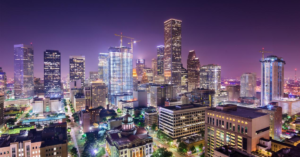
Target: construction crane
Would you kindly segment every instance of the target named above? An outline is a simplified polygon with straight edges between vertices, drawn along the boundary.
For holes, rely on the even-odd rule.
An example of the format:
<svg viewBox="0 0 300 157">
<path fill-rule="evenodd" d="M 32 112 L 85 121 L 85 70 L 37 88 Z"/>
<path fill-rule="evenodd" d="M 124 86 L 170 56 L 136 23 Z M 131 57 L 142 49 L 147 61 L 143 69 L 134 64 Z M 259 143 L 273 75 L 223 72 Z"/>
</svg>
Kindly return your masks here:
<svg viewBox="0 0 300 157">
<path fill-rule="evenodd" d="M 115 36 L 120 36 L 120 47 L 122 47 L 122 43 L 123 37 L 125 38 L 127 38 L 133 40 L 135 38 L 124 36 L 122 34 L 122 33 L 121 31 L 121 35 L 115 34 Z"/>
<path fill-rule="evenodd" d="M 134 44 L 141 41 L 141 40 L 136 41 L 136 40 L 131 39 L 131 42 L 127 43 L 131 45 L 131 50 L 133 53 L 133 44 Z"/>
<path fill-rule="evenodd" d="M 264 60 L 264 54 L 267 53 L 273 53 L 269 51 L 265 51 L 263 47 L 261 51 L 258 52 L 262 53 L 262 60 Z"/>
</svg>

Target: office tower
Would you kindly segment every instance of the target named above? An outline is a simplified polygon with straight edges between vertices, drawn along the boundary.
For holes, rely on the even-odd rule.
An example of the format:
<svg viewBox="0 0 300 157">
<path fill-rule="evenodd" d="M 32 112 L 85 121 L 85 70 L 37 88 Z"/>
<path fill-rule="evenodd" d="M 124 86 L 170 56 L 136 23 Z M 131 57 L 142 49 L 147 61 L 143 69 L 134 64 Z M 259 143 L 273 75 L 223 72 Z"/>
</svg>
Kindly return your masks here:
<svg viewBox="0 0 300 157">
<path fill-rule="evenodd" d="M 170 19 L 164 22 L 164 40 L 165 44 L 164 55 L 164 71 L 165 83 L 168 84 L 173 84 L 177 85 L 178 89 L 177 92 L 180 93 L 181 83 L 181 25 L 182 21 L 180 20 L 174 19 Z"/>
<path fill-rule="evenodd" d="M 241 88 L 240 93 L 240 97 L 255 97 L 256 95 L 256 74 L 254 73 L 246 73 L 242 74 L 240 81 Z"/>
<path fill-rule="evenodd" d="M 190 92 L 194 89 L 199 87 L 200 79 L 200 62 L 198 57 L 196 57 L 196 54 L 194 50 L 190 50 L 189 53 L 187 61 L 188 80 L 188 92 Z"/>
<path fill-rule="evenodd" d="M 182 64 L 181 65 L 181 93 L 189 92 L 188 91 L 188 70 L 184 68 Z"/>
<path fill-rule="evenodd" d="M 90 82 L 95 81 L 99 79 L 99 72 L 97 71 L 90 71 L 89 74 L 89 80 Z M 103 81 L 103 80 L 102 79 L 102 81 Z"/>
<path fill-rule="evenodd" d="M 155 107 L 164 106 L 165 106 L 165 101 L 168 100 L 175 100 L 177 95 L 176 91 L 177 87 L 176 85 L 170 85 L 166 84 L 164 85 L 156 85 L 150 86 L 150 105 Z"/>
<path fill-rule="evenodd" d="M 91 106 L 92 108 L 96 108 L 100 106 L 104 107 L 105 109 L 106 105 L 107 88 L 107 87 L 103 81 L 101 80 L 97 80 L 99 81 L 93 81 L 91 84 Z"/>
<path fill-rule="evenodd" d="M 153 77 L 157 76 L 157 60 L 158 59 L 154 58 L 152 60 L 152 67 L 153 73 Z"/>
<path fill-rule="evenodd" d="M 153 69 L 149 68 L 147 68 L 145 67 L 143 71 L 145 74 L 146 72 L 146 75 L 148 79 L 149 83 L 153 83 L 154 74 L 153 73 Z"/>
<path fill-rule="evenodd" d="M 60 98 L 62 93 L 61 88 L 61 53 L 57 50 L 48 50 L 44 51 L 44 81 L 45 97 L 54 98 Z"/>
<path fill-rule="evenodd" d="M 99 57 L 98 58 L 99 61 L 98 66 L 99 78 L 101 81 L 102 79 L 104 83 L 108 86 L 109 81 L 108 78 L 108 64 L 109 54 L 107 53 L 99 53 Z"/>
<path fill-rule="evenodd" d="M 136 65 L 136 69 L 138 77 L 139 82 L 140 81 L 143 75 L 143 72 L 145 71 L 143 71 L 145 67 L 145 59 L 137 59 Z"/>
<path fill-rule="evenodd" d="M 108 89 L 109 99 L 112 104 L 116 105 L 116 102 L 121 99 L 123 100 L 127 100 L 132 98 L 133 86 L 133 76 L 132 71 L 133 73 L 132 57 L 132 53 L 130 52 L 130 48 L 126 47 L 118 48 L 120 47 L 110 47 L 108 51 L 109 51 L 108 74 L 109 78 Z"/>
<path fill-rule="evenodd" d="M 240 97 L 240 85 L 230 85 L 226 86 L 226 89 L 228 97 L 228 101 L 238 101 Z"/>
<path fill-rule="evenodd" d="M 141 84 L 145 84 L 149 83 L 149 82 L 146 72 L 143 72 L 143 75 L 140 82 Z"/>
<path fill-rule="evenodd" d="M 145 126 L 152 127 L 153 124 L 157 124 L 155 125 L 158 126 L 158 114 L 154 109 L 154 111 L 152 110 L 148 110 L 150 111 L 145 111 Z"/>
<path fill-rule="evenodd" d="M 1 126 L 4 122 L 4 104 L 5 96 L 4 95 L 0 95 L 0 124 Z"/>
<path fill-rule="evenodd" d="M 19 45 L 14 45 L 14 91 L 15 99 L 27 98 L 35 96 L 34 95 L 34 86 L 33 82 L 34 78 L 34 51 L 32 45 L 17 44 Z"/>
<path fill-rule="evenodd" d="M 203 105 L 208 105 L 206 106 L 212 107 L 214 103 L 215 92 L 214 90 L 204 89 L 196 88 L 198 89 L 193 89 L 193 91 L 191 93 L 191 99 L 192 103 Z"/>
<path fill-rule="evenodd" d="M 133 90 L 136 91 L 138 90 L 138 79 L 136 71 L 136 68 L 133 68 Z"/>
<path fill-rule="evenodd" d="M 275 100 L 279 100 L 283 97 L 284 87 L 284 69 L 285 61 L 281 58 L 272 55 L 267 57 L 260 61 L 261 63 L 261 104 L 262 106 L 267 105 L 270 101 Z"/>
<path fill-rule="evenodd" d="M 198 133 L 205 128 L 205 111 L 207 107 L 203 105 L 189 104 L 182 104 L 184 105 L 173 106 L 161 107 L 159 111 L 159 129 L 167 135 L 174 139 Z"/>
<path fill-rule="evenodd" d="M 85 79 L 85 56 L 70 56 L 69 61 L 69 67 L 70 81 L 73 82 L 71 81 L 76 81 L 80 79 L 81 81 L 82 86 L 84 85 Z"/>
<path fill-rule="evenodd" d="M 207 109 L 205 113 L 205 156 L 210 157 L 214 156 L 214 149 L 226 145 L 236 146 L 239 150 L 240 149 L 248 153 L 250 153 L 257 150 L 257 144 L 259 144 L 260 139 L 269 139 L 270 121 L 269 115 L 265 113 L 262 113 L 257 109 L 242 107 L 228 104 Z"/>
<path fill-rule="evenodd" d="M 215 90 L 216 94 L 219 94 L 220 90 L 221 82 L 221 66 L 216 65 L 212 64 L 208 64 L 210 65 L 205 65 L 200 68 L 200 88 L 207 89 L 211 89 Z"/>
<path fill-rule="evenodd" d="M 0 68 L 0 96 L 5 95 L 6 86 L 7 76 L 6 78 L 6 73 L 4 72 L 3 71 L 1 66 Z"/>
<path fill-rule="evenodd" d="M 157 75 L 164 75 L 164 45 L 159 45 L 161 46 L 157 46 Z"/>
</svg>

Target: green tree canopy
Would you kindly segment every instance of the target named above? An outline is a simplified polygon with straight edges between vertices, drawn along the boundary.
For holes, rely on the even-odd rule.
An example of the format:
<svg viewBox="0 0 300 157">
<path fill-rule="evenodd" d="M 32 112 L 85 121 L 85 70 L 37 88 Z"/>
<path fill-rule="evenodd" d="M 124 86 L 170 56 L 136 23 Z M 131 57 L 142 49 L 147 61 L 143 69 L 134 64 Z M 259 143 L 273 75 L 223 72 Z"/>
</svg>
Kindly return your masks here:
<svg viewBox="0 0 300 157">
<path fill-rule="evenodd" d="M 181 142 L 180 143 L 178 147 L 177 151 L 181 153 L 186 153 L 187 151 L 187 145 L 185 143 Z"/>
<path fill-rule="evenodd" d="M 156 130 L 157 126 L 157 124 L 155 123 L 153 124 L 152 124 L 151 128 L 152 130 Z"/>
<path fill-rule="evenodd" d="M 153 153 L 151 157 L 172 157 L 173 155 L 173 153 L 169 151 L 165 148 L 160 148 L 155 151 Z"/>
<path fill-rule="evenodd" d="M 70 150 L 72 157 L 77 157 L 78 155 L 77 150 L 78 149 L 74 147 Z"/>
</svg>

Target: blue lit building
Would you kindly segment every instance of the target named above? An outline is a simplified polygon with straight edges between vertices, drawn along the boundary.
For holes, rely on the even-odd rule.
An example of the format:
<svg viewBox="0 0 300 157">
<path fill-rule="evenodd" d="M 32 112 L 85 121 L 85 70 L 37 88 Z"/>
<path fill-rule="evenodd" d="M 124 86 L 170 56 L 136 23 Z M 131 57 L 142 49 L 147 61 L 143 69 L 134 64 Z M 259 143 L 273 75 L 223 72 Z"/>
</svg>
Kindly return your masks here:
<svg viewBox="0 0 300 157">
<path fill-rule="evenodd" d="M 103 81 L 106 84 L 104 85 L 108 85 L 109 81 L 108 80 L 108 57 L 109 53 L 99 53 L 98 61 L 99 59 L 98 67 L 99 79 Z"/>
<path fill-rule="evenodd" d="M 19 45 L 14 45 L 14 93 L 15 99 L 29 98 L 34 96 L 34 51 L 32 45 L 17 44 Z"/>
<path fill-rule="evenodd" d="M 133 90 L 133 66 L 132 59 L 133 55 L 129 48 L 127 47 L 110 47 L 108 51 L 108 81 L 109 79 L 108 88 L 108 92 L 109 100 L 112 104 L 116 105 L 119 100 L 127 100 L 132 98 Z"/>
<path fill-rule="evenodd" d="M 45 97 L 54 98 L 60 98 L 62 93 L 61 88 L 61 53 L 57 50 L 46 50 L 44 53 L 44 83 L 45 93 Z"/>
</svg>

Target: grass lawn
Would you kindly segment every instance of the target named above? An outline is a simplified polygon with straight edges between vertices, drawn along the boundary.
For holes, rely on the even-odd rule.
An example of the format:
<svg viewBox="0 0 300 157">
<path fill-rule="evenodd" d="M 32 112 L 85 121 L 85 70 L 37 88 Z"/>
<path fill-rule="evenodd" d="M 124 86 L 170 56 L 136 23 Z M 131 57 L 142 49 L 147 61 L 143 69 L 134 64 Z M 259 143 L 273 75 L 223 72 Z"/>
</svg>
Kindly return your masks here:
<svg viewBox="0 0 300 157">
<path fill-rule="evenodd" d="M 8 132 L 10 134 L 16 134 L 20 133 L 21 130 L 28 130 L 29 132 L 30 129 L 34 129 L 35 127 L 36 126 L 32 126 L 30 127 L 25 127 L 19 128 L 9 129 Z"/>
</svg>

